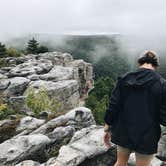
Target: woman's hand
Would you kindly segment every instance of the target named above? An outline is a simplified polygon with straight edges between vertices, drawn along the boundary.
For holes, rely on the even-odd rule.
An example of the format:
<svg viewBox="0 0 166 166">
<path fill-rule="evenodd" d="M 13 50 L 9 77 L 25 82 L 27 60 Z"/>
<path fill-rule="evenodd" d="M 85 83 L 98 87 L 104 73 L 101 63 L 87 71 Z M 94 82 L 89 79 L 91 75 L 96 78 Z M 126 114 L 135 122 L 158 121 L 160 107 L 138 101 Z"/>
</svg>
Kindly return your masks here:
<svg viewBox="0 0 166 166">
<path fill-rule="evenodd" d="M 109 132 L 105 132 L 104 135 L 104 144 L 109 148 L 111 148 L 111 133 Z"/>
</svg>

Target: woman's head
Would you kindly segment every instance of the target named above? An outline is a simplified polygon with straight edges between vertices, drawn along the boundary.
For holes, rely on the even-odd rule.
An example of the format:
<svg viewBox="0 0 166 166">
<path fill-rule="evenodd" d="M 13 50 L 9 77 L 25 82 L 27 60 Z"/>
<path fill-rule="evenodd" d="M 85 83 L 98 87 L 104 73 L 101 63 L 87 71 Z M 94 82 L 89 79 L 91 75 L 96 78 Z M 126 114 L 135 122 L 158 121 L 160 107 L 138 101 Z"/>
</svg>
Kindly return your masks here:
<svg viewBox="0 0 166 166">
<path fill-rule="evenodd" d="M 140 66 L 144 65 L 145 64 L 150 64 L 154 67 L 157 68 L 159 65 L 159 60 L 157 55 L 155 55 L 157 54 L 152 51 L 147 51 L 143 53 L 138 59 L 138 61 L 137 61 Z"/>
</svg>

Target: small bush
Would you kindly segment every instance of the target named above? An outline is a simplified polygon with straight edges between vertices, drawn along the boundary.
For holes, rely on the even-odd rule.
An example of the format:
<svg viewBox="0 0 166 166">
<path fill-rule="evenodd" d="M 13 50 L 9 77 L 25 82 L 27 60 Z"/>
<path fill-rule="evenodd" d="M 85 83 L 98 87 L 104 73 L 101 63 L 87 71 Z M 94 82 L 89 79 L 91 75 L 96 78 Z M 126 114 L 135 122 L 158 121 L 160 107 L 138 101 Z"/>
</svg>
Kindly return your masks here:
<svg viewBox="0 0 166 166">
<path fill-rule="evenodd" d="M 25 101 L 26 106 L 32 110 L 36 115 L 40 115 L 38 114 L 43 111 L 49 111 L 47 110 L 54 112 L 52 113 L 57 113 L 57 112 L 60 108 L 61 107 L 61 103 L 55 99 L 54 98 L 50 98 L 48 94 L 46 89 L 42 87 L 41 86 L 37 92 L 36 92 L 34 88 L 31 87 L 27 92 L 27 95 Z"/>
<path fill-rule="evenodd" d="M 13 57 L 17 57 L 21 56 L 20 52 L 19 52 L 14 48 L 11 47 L 7 49 L 6 52 L 7 56 Z"/>
<path fill-rule="evenodd" d="M 8 67 L 9 65 L 10 64 L 6 62 L 5 58 L 0 58 L 0 68 L 3 67 Z"/>
<path fill-rule="evenodd" d="M 15 110 L 11 109 L 9 105 L 5 102 L 4 97 L 5 97 L 1 92 L 0 95 L 0 120 L 1 120 L 5 119 L 9 117 L 9 115 L 17 114 L 18 112 Z"/>
<path fill-rule="evenodd" d="M 17 114 L 18 112 L 12 109 L 6 104 L 0 104 L 0 120 L 6 119 L 7 118 L 11 115 Z"/>
</svg>

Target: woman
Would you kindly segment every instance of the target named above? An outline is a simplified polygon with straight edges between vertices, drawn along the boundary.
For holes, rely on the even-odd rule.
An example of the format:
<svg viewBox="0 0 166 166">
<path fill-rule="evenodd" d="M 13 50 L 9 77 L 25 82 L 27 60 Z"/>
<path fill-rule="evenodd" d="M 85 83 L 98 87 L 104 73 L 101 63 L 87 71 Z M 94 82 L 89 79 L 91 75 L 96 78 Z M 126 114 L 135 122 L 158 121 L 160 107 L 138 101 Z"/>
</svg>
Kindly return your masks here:
<svg viewBox="0 0 166 166">
<path fill-rule="evenodd" d="M 166 127 L 166 81 L 155 71 L 159 65 L 157 56 L 151 51 L 147 51 L 143 56 L 139 57 L 138 61 L 139 67 L 136 71 L 126 73 L 126 74 L 119 78 L 110 98 L 109 108 L 106 110 L 104 119 L 105 123 L 104 131 L 105 131 L 104 137 L 104 141 L 107 146 L 111 147 L 110 138 L 113 143 L 117 144 L 117 161 L 114 166 L 126 166 L 131 152 L 135 152 L 136 158 L 136 166 L 150 166 L 151 161 L 154 155 L 157 151 L 157 147 L 160 137 L 161 133 L 160 124 L 165 125 Z"/>
</svg>

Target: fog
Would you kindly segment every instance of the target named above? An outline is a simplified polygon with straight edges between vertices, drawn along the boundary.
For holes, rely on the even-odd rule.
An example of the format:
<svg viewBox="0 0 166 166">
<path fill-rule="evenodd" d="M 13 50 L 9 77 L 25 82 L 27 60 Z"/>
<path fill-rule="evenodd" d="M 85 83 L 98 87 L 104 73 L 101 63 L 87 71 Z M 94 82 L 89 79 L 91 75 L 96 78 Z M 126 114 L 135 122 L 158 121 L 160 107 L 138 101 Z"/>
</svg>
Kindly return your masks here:
<svg viewBox="0 0 166 166">
<path fill-rule="evenodd" d="M 166 1 L 162 0 L 124 0 L 56 0 L 0 0 L 0 37 L 1 41 L 9 40 L 11 38 L 25 36 L 29 34 L 37 33 L 42 34 L 79 34 L 84 35 L 89 34 L 111 34 L 117 33 L 123 35 L 123 42 L 125 47 L 131 51 L 137 47 L 137 50 L 141 51 L 144 49 L 151 49 L 159 51 L 165 47 L 166 41 L 166 12 L 165 8 L 166 4 Z"/>
</svg>

